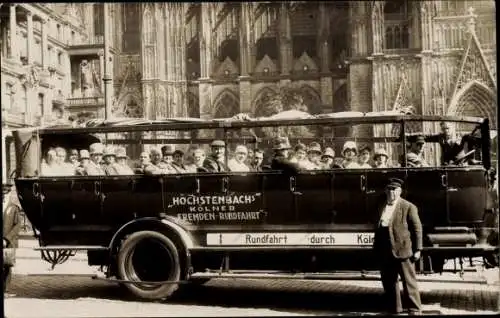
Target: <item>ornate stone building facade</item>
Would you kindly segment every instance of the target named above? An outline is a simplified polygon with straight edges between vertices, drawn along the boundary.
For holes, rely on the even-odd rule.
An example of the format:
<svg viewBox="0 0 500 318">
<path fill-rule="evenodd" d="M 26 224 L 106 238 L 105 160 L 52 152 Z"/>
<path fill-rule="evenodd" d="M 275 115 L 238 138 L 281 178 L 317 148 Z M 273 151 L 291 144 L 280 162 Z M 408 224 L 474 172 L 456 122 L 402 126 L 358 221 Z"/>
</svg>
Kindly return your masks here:
<svg viewBox="0 0 500 318">
<path fill-rule="evenodd" d="M 390 0 L 386 1 L 277 2 L 159 3 L 110 3 L 106 18 L 103 3 L 1 5 L 2 70 L 2 111 L 8 115 L 1 120 L 9 126 L 37 124 L 51 117 L 52 107 L 60 104 L 73 118 L 104 117 L 103 70 L 105 62 L 103 57 L 104 21 L 109 21 L 113 106 L 113 116 L 154 118 L 184 116 L 207 118 L 231 116 L 240 112 L 262 115 L 261 101 L 282 86 L 291 86 L 300 89 L 311 113 L 346 111 L 378 111 L 410 106 L 418 113 L 488 116 L 496 127 L 496 35 L 494 2 L 489 0 L 406 1 Z M 378 134 L 382 131 L 358 131 L 363 133 Z M 428 131 L 438 127 L 416 127 Z M 9 37 L 14 28 L 16 37 Z M 22 104 L 22 111 L 13 111 Z"/>
</svg>

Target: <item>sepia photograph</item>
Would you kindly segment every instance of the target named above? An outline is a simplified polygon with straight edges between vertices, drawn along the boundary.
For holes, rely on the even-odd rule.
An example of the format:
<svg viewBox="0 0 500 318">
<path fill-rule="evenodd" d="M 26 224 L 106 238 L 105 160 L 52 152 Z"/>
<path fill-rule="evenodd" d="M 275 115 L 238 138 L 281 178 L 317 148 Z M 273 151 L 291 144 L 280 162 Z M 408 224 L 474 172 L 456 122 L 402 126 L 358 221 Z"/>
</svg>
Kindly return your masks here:
<svg viewBox="0 0 500 318">
<path fill-rule="evenodd" d="M 500 313 L 497 63 L 496 38 L 496 8 L 494 0 L 367 0 L 363 1 L 307 1 L 0 3 L 1 111 L 3 242 L 3 317 L 166 317 L 492 315 Z"/>
</svg>

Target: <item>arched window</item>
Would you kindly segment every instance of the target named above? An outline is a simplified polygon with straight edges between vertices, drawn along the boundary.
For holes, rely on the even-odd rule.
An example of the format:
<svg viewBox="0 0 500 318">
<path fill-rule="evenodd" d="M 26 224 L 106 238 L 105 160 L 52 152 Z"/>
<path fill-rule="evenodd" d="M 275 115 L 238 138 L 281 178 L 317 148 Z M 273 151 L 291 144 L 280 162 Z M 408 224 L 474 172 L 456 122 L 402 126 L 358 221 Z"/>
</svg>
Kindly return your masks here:
<svg viewBox="0 0 500 318">
<path fill-rule="evenodd" d="M 94 27 L 94 35 L 99 36 L 104 36 L 104 4 L 100 3 L 95 3 L 93 7 Z"/>
<path fill-rule="evenodd" d="M 123 15 L 122 20 L 123 38 L 122 51 L 126 53 L 138 53 L 140 50 L 140 3 L 123 3 Z"/>
<path fill-rule="evenodd" d="M 317 40 L 316 38 L 317 34 L 318 8 L 310 3 L 306 5 L 300 5 L 290 14 L 293 49 L 293 58 L 299 58 L 305 52 L 310 58 L 317 58 Z"/>
<path fill-rule="evenodd" d="M 265 55 L 268 55 L 271 60 L 278 60 L 278 46 L 276 38 L 277 34 L 277 12 L 278 12 L 276 7 L 266 3 L 267 4 L 259 4 L 255 12 L 254 32 L 256 41 L 256 61 L 262 60 Z"/>
<path fill-rule="evenodd" d="M 385 34 L 385 49 L 408 49 L 410 46 L 410 23 L 409 4 L 407 1 L 395 0 L 386 1 L 384 8 Z"/>
</svg>

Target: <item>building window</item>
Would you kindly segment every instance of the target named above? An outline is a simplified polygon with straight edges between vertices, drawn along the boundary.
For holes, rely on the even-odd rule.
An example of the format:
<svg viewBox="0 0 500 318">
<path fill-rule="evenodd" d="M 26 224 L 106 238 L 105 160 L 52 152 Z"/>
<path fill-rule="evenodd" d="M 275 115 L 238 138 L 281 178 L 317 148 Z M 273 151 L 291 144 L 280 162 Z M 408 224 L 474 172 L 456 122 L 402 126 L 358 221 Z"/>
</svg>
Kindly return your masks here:
<svg viewBox="0 0 500 318">
<path fill-rule="evenodd" d="M 60 65 L 61 67 L 63 63 L 62 60 L 62 52 L 59 52 L 57 55 L 57 59 L 59 67 Z"/>
<path fill-rule="evenodd" d="M 12 107 L 14 103 L 14 98 L 13 85 L 9 83 L 6 83 L 5 88 L 5 103 L 3 103 L 3 108 L 7 109 L 5 110 L 10 110 Z"/>
<path fill-rule="evenodd" d="M 103 36 L 104 34 L 104 4 L 100 3 L 96 3 L 93 8 L 94 24 L 94 35 L 99 36 Z"/>
<path fill-rule="evenodd" d="M 136 53 L 140 51 L 140 3 L 123 3 L 123 17 L 122 21 L 123 35 L 123 44 L 122 51 L 128 53 Z"/>
<path fill-rule="evenodd" d="M 256 46 L 256 60 L 259 61 L 267 54 L 268 55 L 270 59 L 274 60 L 278 59 L 278 47 L 277 42 L 275 37 L 264 37 L 266 38 L 261 38 L 257 41 Z"/>
<path fill-rule="evenodd" d="M 233 39 L 227 39 L 223 41 L 222 42 L 220 46 L 219 61 L 222 62 L 228 57 L 233 61 L 237 61 L 239 48 L 238 41 L 239 40 Z"/>
<path fill-rule="evenodd" d="M 293 57 L 296 59 L 300 58 L 305 51 L 309 57 L 313 58 L 317 57 L 317 47 L 316 38 L 313 36 L 294 36 L 293 39 Z"/>
<path fill-rule="evenodd" d="M 57 33 L 57 38 L 60 42 L 61 40 L 61 25 L 59 24 L 56 25 Z"/>
<path fill-rule="evenodd" d="M 44 94 L 40 93 L 38 95 L 38 107 L 36 115 L 41 116 L 43 116 L 44 110 Z"/>
<path fill-rule="evenodd" d="M 76 44 L 75 41 L 75 32 L 73 31 L 71 31 L 71 43 L 72 45 Z"/>
<path fill-rule="evenodd" d="M 385 49 L 408 49 L 410 45 L 410 29 L 409 8 L 408 1 L 392 0 L 390 1 L 386 1 L 384 8 L 385 30 Z"/>
</svg>

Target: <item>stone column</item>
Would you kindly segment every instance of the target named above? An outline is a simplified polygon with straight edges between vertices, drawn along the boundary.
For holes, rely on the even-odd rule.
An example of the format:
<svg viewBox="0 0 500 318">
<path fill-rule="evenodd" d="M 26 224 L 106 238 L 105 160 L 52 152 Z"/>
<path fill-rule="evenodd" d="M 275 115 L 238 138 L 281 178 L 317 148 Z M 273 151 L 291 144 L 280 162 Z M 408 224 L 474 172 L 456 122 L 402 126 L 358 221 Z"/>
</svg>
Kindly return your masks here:
<svg viewBox="0 0 500 318">
<path fill-rule="evenodd" d="M 17 62 L 20 63 L 20 53 L 17 41 L 17 29 L 16 4 L 11 4 L 10 7 L 10 42 L 9 44 L 11 49 L 11 53 L 10 57 Z"/>
<path fill-rule="evenodd" d="M 291 29 L 288 5 L 286 2 L 282 2 L 280 6 L 279 13 L 279 35 L 280 57 L 280 61 L 281 75 L 287 76 L 290 75 L 290 70 L 293 59 L 291 47 L 291 41 L 292 43 L 291 34 Z"/>
<path fill-rule="evenodd" d="M 200 78 L 209 78 L 211 74 L 212 70 L 212 57 L 213 59 L 212 50 L 212 23 L 213 23 L 210 10 L 210 3 L 201 3 L 201 26 L 200 49 Z"/>
<path fill-rule="evenodd" d="M 33 15 L 29 10 L 26 14 L 27 24 L 27 61 L 28 65 L 32 65 L 34 58 L 34 45 L 33 36 L 34 32 L 33 27 Z"/>
<path fill-rule="evenodd" d="M 42 18 L 41 23 L 41 48 L 42 52 L 41 56 L 42 60 L 42 65 L 44 69 L 47 69 L 49 60 L 48 51 L 48 42 L 47 38 L 48 32 L 48 20 Z"/>
<path fill-rule="evenodd" d="M 158 68 L 157 73 L 158 71 L 157 77 L 164 81 L 166 72 L 165 71 L 165 38 L 164 33 L 166 28 L 164 24 L 165 20 L 163 16 L 163 11 L 159 7 L 155 16 L 158 22 L 157 25 L 157 54 L 156 58 L 158 62 L 157 67 Z"/>
</svg>

